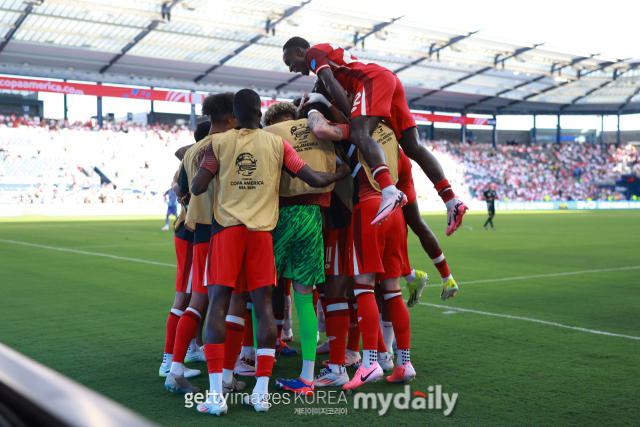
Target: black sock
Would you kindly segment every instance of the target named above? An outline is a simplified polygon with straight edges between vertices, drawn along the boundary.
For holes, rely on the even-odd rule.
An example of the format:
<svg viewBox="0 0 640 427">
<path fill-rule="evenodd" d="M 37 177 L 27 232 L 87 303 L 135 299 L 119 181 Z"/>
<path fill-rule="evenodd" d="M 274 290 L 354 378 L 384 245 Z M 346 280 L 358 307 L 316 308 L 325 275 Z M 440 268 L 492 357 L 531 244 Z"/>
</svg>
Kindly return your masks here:
<svg viewBox="0 0 640 427">
<path fill-rule="evenodd" d="M 488 226 L 487 225 L 491 220 L 491 218 L 488 218 L 486 222 L 484 223 L 484 227 Z"/>
<path fill-rule="evenodd" d="M 491 217 L 489 220 L 489 221 L 491 225 L 492 228 L 494 228 L 493 222 Z"/>
</svg>

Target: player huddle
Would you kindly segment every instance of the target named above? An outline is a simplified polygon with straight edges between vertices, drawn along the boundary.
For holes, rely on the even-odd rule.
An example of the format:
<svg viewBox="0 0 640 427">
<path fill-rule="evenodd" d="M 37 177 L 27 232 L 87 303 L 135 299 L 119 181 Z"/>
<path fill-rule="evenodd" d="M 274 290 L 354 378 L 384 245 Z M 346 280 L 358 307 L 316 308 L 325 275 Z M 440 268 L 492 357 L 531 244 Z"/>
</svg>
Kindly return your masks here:
<svg viewBox="0 0 640 427">
<path fill-rule="evenodd" d="M 410 320 L 408 308 L 417 303 L 428 276 L 410 267 L 407 250 L 407 226 L 411 227 L 442 276 L 442 300 L 454 296 L 458 289 L 436 238 L 419 214 L 409 158 L 417 162 L 433 183 L 447 207 L 447 236 L 457 231 L 468 208 L 456 198 L 437 160 L 422 146 L 399 79 L 390 71 L 375 64 L 362 64 L 345 49 L 324 43 L 312 47 L 305 40 L 295 36 L 283 46 L 283 60 L 292 72 L 318 75 L 313 91 L 298 100 L 273 104 L 262 116 L 259 94 L 249 89 L 212 95 L 204 99 L 202 113 L 211 121 L 197 126 L 194 145 L 177 150 L 182 162 L 172 187 L 184 207 L 174 225 L 177 262 L 176 295 L 167 323 L 164 357 L 160 370 L 168 390 L 183 393 L 200 391 L 187 380 L 201 372 L 184 367 L 186 361 L 198 360 L 207 362 L 210 384 L 208 400 L 196 408 L 201 412 L 218 415 L 228 412 L 224 395 L 247 386 L 233 375 L 256 375 L 256 387 L 244 400 L 258 411 L 268 410 L 268 386 L 276 356 L 298 354 L 283 342 L 292 339 L 290 313 L 292 302 L 296 306 L 303 363 L 300 378 L 275 380 L 282 389 L 309 396 L 316 387 L 340 387 L 346 391 L 383 378 L 383 371 L 394 370 L 385 380 L 399 383 L 417 376 L 410 360 Z M 328 341 L 318 347 L 318 318 L 323 319 Z M 316 374 L 315 354 L 329 352 L 329 358 Z M 410 296 L 406 306 L 401 296 L 400 278 L 407 280 Z M 391 353 L 394 336 L 397 349 L 395 368 Z M 321 309 L 314 302 L 314 289 L 320 300 Z M 358 368 L 351 378 L 346 367 Z M 204 344 L 199 329 L 204 325 Z"/>
</svg>

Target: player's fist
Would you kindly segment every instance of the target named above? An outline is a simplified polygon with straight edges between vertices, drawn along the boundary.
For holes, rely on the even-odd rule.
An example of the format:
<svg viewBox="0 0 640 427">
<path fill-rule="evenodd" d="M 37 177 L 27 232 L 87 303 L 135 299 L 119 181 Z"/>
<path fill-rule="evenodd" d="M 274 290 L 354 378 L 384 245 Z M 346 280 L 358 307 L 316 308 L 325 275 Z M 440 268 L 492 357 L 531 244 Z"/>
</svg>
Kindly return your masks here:
<svg viewBox="0 0 640 427">
<path fill-rule="evenodd" d="M 351 171 L 349 167 L 346 163 L 342 163 L 339 167 L 336 172 L 339 176 L 340 174 L 340 179 L 343 179 L 350 175 Z"/>
<path fill-rule="evenodd" d="M 305 93 L 304 97 L 307 102 L 310 103 L 321 103 L 330 108 L 331 104 L 322 94 L 316 93 Z"/>
</svg>

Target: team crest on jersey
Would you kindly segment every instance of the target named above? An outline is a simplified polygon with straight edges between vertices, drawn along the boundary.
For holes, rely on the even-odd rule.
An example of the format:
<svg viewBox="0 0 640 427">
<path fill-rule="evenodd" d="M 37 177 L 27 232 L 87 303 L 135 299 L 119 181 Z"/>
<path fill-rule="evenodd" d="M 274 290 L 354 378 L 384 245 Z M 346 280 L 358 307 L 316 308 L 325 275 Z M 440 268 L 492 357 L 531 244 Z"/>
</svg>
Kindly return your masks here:
<svg viewBox="0 0 640 427">
<path fill-rule="evenodd" d="M 316 63 L 315 59 L 313 59 L 310 64 L 310 65 L 313 71 L 314 69 L 315 71 L 315 67 Z"/>
<path fill-rule="evenodd" d="M 311 131 L 308 125 L 304 124 L 299 124 L 301 125 L 295 125 L 291 127 L 291 135 L 294 136 L 294 137 L 296 141 L 301 140 L 303 140 L 307 138 Z"/>
<path fill-rule="evenodd" d="M 251 177 L 255 171 L 257 167 L 257 161 L 252 154 L 248 153 L 241 153 L 236 159 L 237 174 L 238 173 L 245 177 Z"/>
</svg>

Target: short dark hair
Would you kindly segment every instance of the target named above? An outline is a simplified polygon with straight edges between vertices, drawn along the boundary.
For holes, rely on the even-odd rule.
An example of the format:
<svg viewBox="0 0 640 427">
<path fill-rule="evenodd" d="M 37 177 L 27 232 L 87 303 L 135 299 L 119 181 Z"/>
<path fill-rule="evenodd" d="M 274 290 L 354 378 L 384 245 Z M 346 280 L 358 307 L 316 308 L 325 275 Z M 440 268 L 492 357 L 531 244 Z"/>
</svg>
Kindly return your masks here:
<svg viewBox="0 0 640 427">
<path fill-rule="evenodd" d="M 328 121 L 333 121 L 333 116 L 330 110 L 324 103 L 317 102 L 315 103 L 309 103 L 302 108 L 298 112 L 298 119 L 308 118 L 308 114 L 310 110 L 314 109 L 319 111 Z"/>
<path fill-rule="evenodd" d="M 300 105 L 302 101 L 302 97 L 296 97 L 298 98 L 293 99 L 292 103 L 298 108 Z"/>
<path fill-rule="evenodd" d="M 284 116 L 291 116 L 294 120 L 297 114 L 297 110 L 296 106 L 289 102 L 277 102 L 270 105 L 263 115 L 262 121 L 265 126 L 269 126 L 272 122 L 281 118 Z"/>
<path fill-rule="evenodd" d="M 206 116 L 214 123 L 222 121 L 227 114 L 231 114 L 233 111 L 233 104 L 234 92 L 226 92 L 210 95 L 209 95 L 203 100 L 202 107 L 202 115 Z"/>
<path fill-rule="evenodd" d="M 194 132 L 194 138 L 196 142 L 198 142 L 206 137 L 209 133 L 211 126 L 211 122 L 209 121 L 204 121 L 199 123 L 198 123 Z"/>
<path fill-rule="evenodd" d="M 283 47 L 283 51 L 291 47 L 297 48 L 308 49 L 310 48 L 310 45 L 308 41 L 303 38 L 299 37 L 296 36 L 291 38 L 285 43 Z"/>
<path fill-rule="evenodd" d="M 233 99 L 233 109 L 236 119 L 240 120 L 245 119 L 250 119 L 255 115 L 261 113 L 261 101 L 259 95 L 254 91 L 250 89 L 242 89 L 236 93 Z"/>
</svg>

